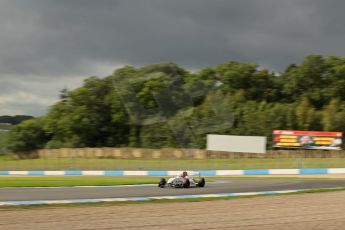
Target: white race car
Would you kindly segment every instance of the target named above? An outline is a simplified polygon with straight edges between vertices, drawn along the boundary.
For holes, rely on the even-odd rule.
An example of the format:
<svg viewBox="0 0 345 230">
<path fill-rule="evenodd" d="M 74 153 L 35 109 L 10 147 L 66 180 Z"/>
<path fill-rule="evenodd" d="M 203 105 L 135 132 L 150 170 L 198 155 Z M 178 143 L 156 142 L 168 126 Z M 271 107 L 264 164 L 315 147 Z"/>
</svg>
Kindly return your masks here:
<svg viewBox="0 0 345 230">
<path fill-rule="evenodd" d="M 204 178 L 200 176 L 200 173 L 198 173 L 198 179 L 195 179 L 192 175 L 188 175 L 188 174 L 186 171 L 181 174 L 181 175 L 170 178 L 167 182 L 165 178 L 161 178 L 159 184 L 158 182 L 158 187 L 163 188 L 167 186 L 167 187 L 180 188 L 199 187 L 204 187 L 206 182 Z"/>
</svg>

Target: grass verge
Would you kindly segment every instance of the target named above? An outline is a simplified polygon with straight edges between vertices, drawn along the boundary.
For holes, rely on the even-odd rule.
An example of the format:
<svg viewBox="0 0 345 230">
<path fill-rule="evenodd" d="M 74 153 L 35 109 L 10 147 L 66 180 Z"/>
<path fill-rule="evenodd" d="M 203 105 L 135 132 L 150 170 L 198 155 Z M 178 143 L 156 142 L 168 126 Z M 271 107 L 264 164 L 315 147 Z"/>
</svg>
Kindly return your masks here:
<svg viewBox="0 0 345 230">
<path fill-rule="evenodd" d="M 97 176 L 22 176 L 0 176 L 0 187 L 49 187 L 72 186 L 104 186 L 121 185 L 144 184 L 153 184 L 157 183 L 158 179 L 157 177 L 134 177 L 130 176 L 126 177 Z"/>
<path fill-rule="evenodd" d="M 13 159 L 9 156 L 0 156 L 0 170 L 187 170 L 218 170 L 257 169 L 280 169 L 303 168 L 341 168 L 345 167 L 345 158 L 279 158 L 275 159 L 271 158 L 252 158 L 230 159 L 197 159 L 193 160 L 179 159 L 114 159 L 92 158 L 60 158 L 16 160 Z"/>
</svg>

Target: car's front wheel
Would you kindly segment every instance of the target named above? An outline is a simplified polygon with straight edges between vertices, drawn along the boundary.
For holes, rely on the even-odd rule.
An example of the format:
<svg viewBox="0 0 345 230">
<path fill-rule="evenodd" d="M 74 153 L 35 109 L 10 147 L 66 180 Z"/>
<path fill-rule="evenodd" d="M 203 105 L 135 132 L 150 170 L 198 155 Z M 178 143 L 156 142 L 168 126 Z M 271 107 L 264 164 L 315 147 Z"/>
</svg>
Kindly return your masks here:
<svg viewBox="0 0 345 230">
<path fill-rule="evenodd" d="M 189 188 L 190 187 L 190 183 L 189 179 L 186 179 L 186 180 L 183 185 L 184 188 Z"/>
<path fill-rule="evenodd" d="M 163 188 L 164 188 L 167 182 L 166 182 L 165 178 L 161 178 L 160 183 L 159 181 L 158 187 Z"/>
<path fill-rule="evenodd" d="M 198 184 L 197 182 L 198 187 L 205 187 L 205 182 L 206 184 L 205 178 L 201 178 L 198 182 Z"/>
</svg>

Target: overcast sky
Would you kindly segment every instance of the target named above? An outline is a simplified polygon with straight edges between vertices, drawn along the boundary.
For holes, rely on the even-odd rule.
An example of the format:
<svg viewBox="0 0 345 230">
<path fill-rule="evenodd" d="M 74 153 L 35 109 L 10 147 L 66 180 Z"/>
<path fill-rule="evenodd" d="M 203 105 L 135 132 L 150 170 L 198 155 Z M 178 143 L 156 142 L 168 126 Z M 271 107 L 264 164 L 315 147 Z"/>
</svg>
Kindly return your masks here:
<svg viewBox="0 0 345 230">
<path fill-rule="evenodd" d="M 138 66 L 159 62 L 172 61 L 187 69 L 194 70 L 233 60 L 255 63 L 275 71 L 283 70 L 287 65 L 300 62 L 305 55 L 311 54 L 336 55 L 344 56 L 345 48 L 345 0 L 117 0 L 0 0 L 0 115 L 13 114 L 43 115 L 48 107 L 58 100 L 59 90 L 65 87 L 72 89 L 81 85 L 84 78 L 91 76 L 106 76 L 112 73 L 115 69 L 127 64 Z"/>
</svg>

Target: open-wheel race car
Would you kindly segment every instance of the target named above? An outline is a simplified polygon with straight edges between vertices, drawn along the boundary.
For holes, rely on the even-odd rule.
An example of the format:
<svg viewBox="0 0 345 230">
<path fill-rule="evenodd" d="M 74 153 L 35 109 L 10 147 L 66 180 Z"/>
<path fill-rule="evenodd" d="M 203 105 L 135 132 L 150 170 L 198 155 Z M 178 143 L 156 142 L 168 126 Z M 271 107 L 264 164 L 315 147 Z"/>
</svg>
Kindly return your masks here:
<svg viewBox="0 0 345 230">
<path fill-rule="evenodd" d="M 185 171 L 181 174 L 179 175 L 171 178 L 167 180 L 165 178 L 161 178 L 159 184 L 158 182 L 158 187 L 162 188 L 166 187 L 181 188 L 200 187 L 204 187 L 206 183 L 205 178 L 201 177 L 199 172 L 196 174 L 190 173 L 190 175 Z M 197 175 L 197 178 L 193 177 L 193 175 Z"/>
</svg>

